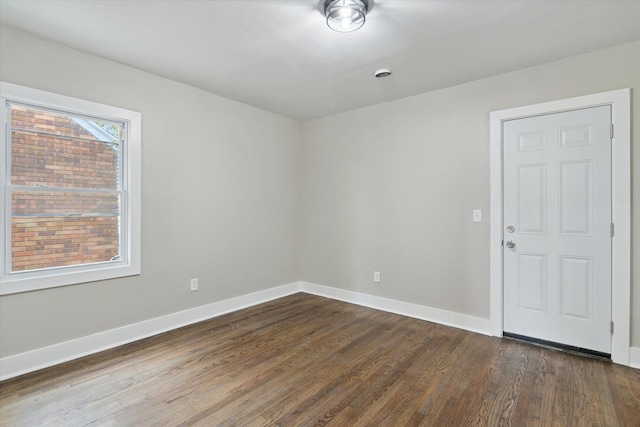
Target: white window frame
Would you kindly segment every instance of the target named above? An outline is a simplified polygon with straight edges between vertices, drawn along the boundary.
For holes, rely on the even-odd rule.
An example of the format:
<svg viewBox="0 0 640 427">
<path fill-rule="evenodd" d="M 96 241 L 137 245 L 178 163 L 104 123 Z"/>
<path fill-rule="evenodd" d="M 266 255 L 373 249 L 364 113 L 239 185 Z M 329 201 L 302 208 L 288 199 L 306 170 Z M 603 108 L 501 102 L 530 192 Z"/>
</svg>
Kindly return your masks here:
<svg viewBox="0 0 640 427">
<path fill-rule="evenodd" d="M 10 294 L 136 275 L 141 273 L 141 113 L 129 110 L 35 89 L 0 81 L 0 151 L 1 155 L 0 168 L 0 241 L 2 254 L 0 261 L 0 295 Z M 125 123 L 126 143 L 121 153 L 124 199 L 122 204 L 121 221 L 121 231 L 123 235 L 120 260 L 116 262 L 90 264 L 17 272 L 8 271 L 11 253 L 11 203 L 7 189 L 11 172 L 8 167 L 10 155 L 10 126 L 8 119 L 7 102 L 14 102 L 87 116 L 93 116 L 117 122 Z"/>
</svg>

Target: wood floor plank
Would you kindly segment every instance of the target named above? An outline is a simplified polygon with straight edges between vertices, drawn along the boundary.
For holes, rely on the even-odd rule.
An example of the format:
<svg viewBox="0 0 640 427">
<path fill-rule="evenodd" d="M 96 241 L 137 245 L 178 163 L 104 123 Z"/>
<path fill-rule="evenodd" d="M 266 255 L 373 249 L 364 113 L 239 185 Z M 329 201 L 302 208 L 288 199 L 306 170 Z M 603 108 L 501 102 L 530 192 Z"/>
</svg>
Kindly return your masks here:
<svg viewBox="0 0 640 427">
<path fill-rule="evenodd" d="M 625 370 L 617 369 L 616 365 L 605 365 L 604 369 L 606 373 L 607 384 L 611 393 L 612 405 L 614 407 L 619 425 L 630 426 L 640 426 L 640 370 L 636 369 Z"/>
<path fill-rule="evenodd" d="M 513 422 L 517 425 L 538 424 L 542 424 L 545 419 L 549 420 L 552 416 L 551 411 L 555 386 L 555 376 L 548 371 L 548 351 L 541 351 L 532 354 L 531 359 L 530 367 L 525 374 L 522 388 L 519 399 L 519 402 L 514 411 Z"/>
<path fill-rule="evenodd" d="M 205 321 L 0 383 L 0 426 L 87 426 L 91 425 L 180 426 L 530 426 L 640 426 L 640 370 L 509 340 L 491 337 L 306 294 L 300 293 Z"/>
</svg>

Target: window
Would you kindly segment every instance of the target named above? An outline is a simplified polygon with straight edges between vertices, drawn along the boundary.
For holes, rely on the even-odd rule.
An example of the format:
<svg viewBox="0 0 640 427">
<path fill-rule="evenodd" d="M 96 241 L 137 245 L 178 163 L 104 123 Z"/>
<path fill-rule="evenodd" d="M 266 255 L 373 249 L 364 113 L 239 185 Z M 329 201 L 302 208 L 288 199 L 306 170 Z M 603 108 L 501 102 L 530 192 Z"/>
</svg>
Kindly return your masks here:
<svg viewBox="0 0 640 427">
<path fill-rule="evenodd" d="M 0 170 L 2 198 L 1 224 L 2 248 L 0 293 L 5 294 L 140 274 L 140 174 L 141 114 L 131 111 L 1 82 L 0 91 L 3 114 Z"/>
</svg>

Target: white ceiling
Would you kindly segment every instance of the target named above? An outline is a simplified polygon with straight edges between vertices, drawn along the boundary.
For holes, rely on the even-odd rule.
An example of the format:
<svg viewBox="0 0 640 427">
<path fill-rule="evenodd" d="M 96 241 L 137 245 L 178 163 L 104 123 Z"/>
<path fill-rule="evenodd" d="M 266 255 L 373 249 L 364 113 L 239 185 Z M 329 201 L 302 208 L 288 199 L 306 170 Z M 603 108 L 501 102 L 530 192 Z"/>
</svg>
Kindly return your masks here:
<svg viewBox="0 0 640 427">
<path fill-rule="evenodd" d="M 143 0 L 87 0 L 81 1 L 59 0 L 0 0 L 0 22 L 57 42 L 229 98 L 300 120 L 312 119 L 442 88 L 591 51 L 640 40 L 640 1 L 503 0 L 499 1 L 469 0 L 374 0 L 363 29 L 351 33 L 335 33 L 328 28 L 321 13 L 322 0 Z M 372 76 L 378 68 L 391 68 L 394 74 L 384 80 Z"/>
</svg>

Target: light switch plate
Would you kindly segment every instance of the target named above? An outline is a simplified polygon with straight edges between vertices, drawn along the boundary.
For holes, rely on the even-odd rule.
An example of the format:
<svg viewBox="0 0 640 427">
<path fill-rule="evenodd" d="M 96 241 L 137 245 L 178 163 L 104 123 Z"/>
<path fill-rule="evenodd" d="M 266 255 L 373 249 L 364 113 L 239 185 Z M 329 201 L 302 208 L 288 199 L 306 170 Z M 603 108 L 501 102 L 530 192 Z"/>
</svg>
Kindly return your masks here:
<svg viewBox="0 0 640 427">
<path fill-rule="evenodd" d="M 482 211 L 480 210 L 473 210 L 473 222 L 482 222 Z"/>
</svg>

